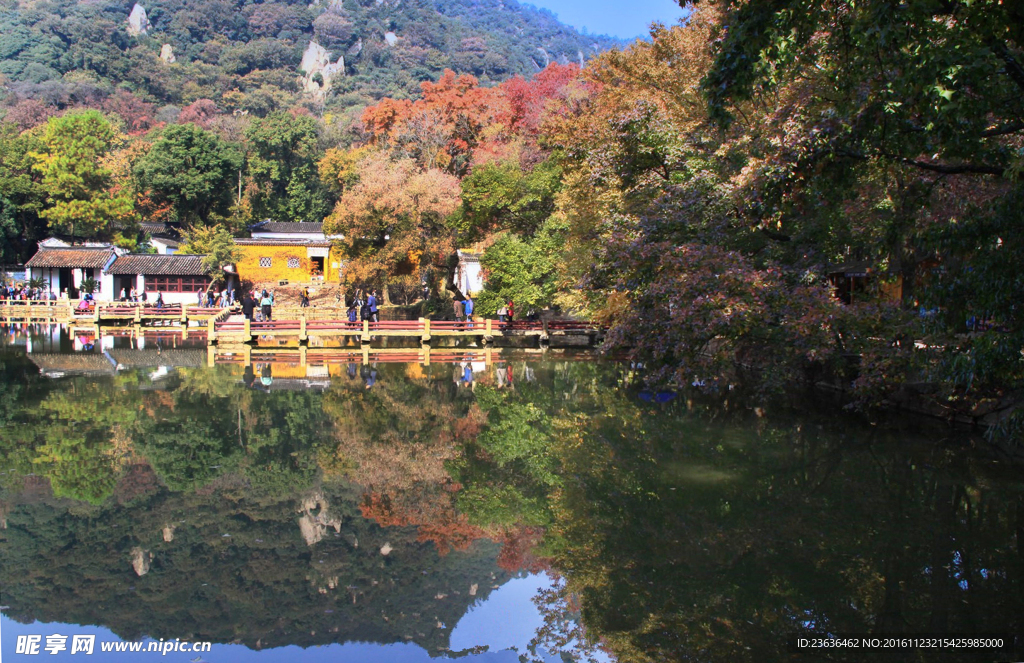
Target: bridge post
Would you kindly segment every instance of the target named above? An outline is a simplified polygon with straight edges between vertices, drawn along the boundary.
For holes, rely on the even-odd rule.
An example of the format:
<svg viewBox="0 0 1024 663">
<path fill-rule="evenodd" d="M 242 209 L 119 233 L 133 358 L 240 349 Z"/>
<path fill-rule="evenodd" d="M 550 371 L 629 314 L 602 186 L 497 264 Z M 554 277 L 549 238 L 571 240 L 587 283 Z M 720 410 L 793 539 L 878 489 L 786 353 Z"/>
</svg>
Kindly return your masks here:
<svg viewBox="0 0 1024 663">
<path fill-rule="evenodd" d="M 307 363 L 307 346 L 303 345 L 299 345 L 299 352 L 300 366 L 306 367 Z"/>
<path fill-rule="evenodd" d="M 369 332 L 369 320 L 363 320 L 362 322 L 363 324 L 361 338 L 361 343 L 369 343 L 371 340 Z"/>
<path fill-rule="evenodd" d="M 486 319 L 484 327 L 484 335 L 482 339 L 482 343 L 487 344 L 493 342 L 493 331 L 492 327 L 493 319 Z"/>
<path fill-rule="evenodd" d="M 95 302 L 93 320 L 98 326 L 101 318 L 100 312 L 101 306 L 101 303 L 98 301 Z"/>
<path fill-rule="evenodd" d="M 212 344 L 216 342 L 217 336 L 215 325 L 215 318 L 211 316 L 208 320 L 208 344 Z"/>
<path fill-rule="evenodd" d="M 547 318 L 542 321 L 542 332 L 540 338 L 541 344 L 546 344 L 550 339 L 548 323 Z"/>
<path fill-rule="evenodd" d="M 422 328 L 421 339 L 421 344 L 429 344 L 431 340 L 430 325 L 430 319 L 420 318 L 419 320 Z M 429 365 L 429 358 L 428 363 Z"/>
<path fill-rule="evenodd" d="M 188 321 L 187 312 L 187 304 L 184 302 L 182 302 L 181 307 L 181 312 L 180 321 L 183 326 L 187 326 Z"/>
<path fill-rule="evenodd" d="M 307 328 L 307 323 L 306 316 L 305 312 L 300 314 L 300 324 L 299 339 L 300 343 L 308 341 Z"/>
<path fill-rule="evenodd" d="M 248 343 L 252 341 L 251 325 L 251 321 L 247 316 L 244 320 L 244 327 L 243 334 L 244 342 Z"/>
<path fill-rule="evenodd" d="M 134 322 L 137 324 L 141 323 L 141 307 L 137 304 L 134 311 Z"/>
<path fill-rule="evenodd" d="M 212 345 L 208 345 L 208 354 L 207 359 L 208 367 L 214 367 L 216 362 L 216 347 Z"/>
<path fill-rule="evenodd" d="M 431 352 L 431 348 L 429 344 L 424 344 L 421 348 L 423 359 L 422 363 L 424 367 L 430 367 Z"/>
</svg>

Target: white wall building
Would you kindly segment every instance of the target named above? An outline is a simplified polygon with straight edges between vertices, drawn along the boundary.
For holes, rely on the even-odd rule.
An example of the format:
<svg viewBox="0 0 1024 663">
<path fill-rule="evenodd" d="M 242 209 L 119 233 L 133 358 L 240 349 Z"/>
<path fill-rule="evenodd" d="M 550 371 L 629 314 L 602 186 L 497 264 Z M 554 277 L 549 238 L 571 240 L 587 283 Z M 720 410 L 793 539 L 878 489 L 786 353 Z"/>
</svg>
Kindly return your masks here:
<svg viewBox="0 0 1024 663">
<path fill-rule="evenodd" d="M 458 249 L 459 262 L 455 274 L 455 287 L 465 296 L 477 295 L 484 287 L 483 277 L 479 254 Z"/>
<path fill-rule="evenodd" d="M 167 305 L 180 303 L 192 305 L 197 303 L 197 290 L 206 291 L 212 281 L 202 264 L 204 255 L 191 255 L 127 254 L 118 257 L 104 272 L 104 289 L 112 293 L 114 299 L 119 298 L 122 288 L 127 295 L 133 288 L 139 291 L 146 291 L 148 302 L 154 302 L 159 292 Z"/>
<path fill-rule="evenodd" d="M 77 246 L 69 246 L 58 240 L 44 240 L 37 252 L 26 264 L 25 278 L 27 282 L 33 279 L 43 279 L 45 291 L 51 291 L 58 296 L 66 290 L 70 299 L 79 298 L 82 285 L 88 279 L 93 279 L 99 287 L 93 293 L 95 298 L 109 300 L 112 295 L 111 290 L 103 286 L 103 271 L 114 262 L 120 251 L 109 245 Z"/>
<path fill-rule="evenodd" d="M 181 242 L 177 240 L 163 237 L 151 237 L 149 243 L 156 251 L 159 255 L 174 255 L 179 249 Z"/>
</svg>

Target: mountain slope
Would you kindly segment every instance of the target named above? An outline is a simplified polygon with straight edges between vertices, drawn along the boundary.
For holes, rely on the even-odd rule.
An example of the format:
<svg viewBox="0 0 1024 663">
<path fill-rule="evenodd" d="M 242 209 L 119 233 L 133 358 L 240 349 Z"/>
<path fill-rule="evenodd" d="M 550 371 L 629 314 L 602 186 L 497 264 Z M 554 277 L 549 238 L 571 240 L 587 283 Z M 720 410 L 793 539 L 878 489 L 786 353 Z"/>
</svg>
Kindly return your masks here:
<svg viewBox="0 0 1024 663">
<path fill-rule="evenodd" d="M 129 25 L 130 3 L 104 0 L 70 1 L 8 0 L 0 5 L 0 74 L 4 75 L 7 106 L 32 98 L 50 106 L 86 104 L 109 96 L 119 87 L 148 102 L 181 106 L 202 98 L 214 99 L 226 109 L 259 114 L 300 103 L 326 108 L 352 106 L 385 96 L 416 96 L 421 80 L 434 79 L 446 68 L 475 75 L 485 84 L 538 71 L 551 61 L 578 62 L 621 43 L 613 38 L 588 36 L 558 22 L 553 14 L 509 0 L 335 0 L 307 5 L 304 0 L 255 3 L 244 0 L 142 0 L 145 19 Z"/>
</svg>

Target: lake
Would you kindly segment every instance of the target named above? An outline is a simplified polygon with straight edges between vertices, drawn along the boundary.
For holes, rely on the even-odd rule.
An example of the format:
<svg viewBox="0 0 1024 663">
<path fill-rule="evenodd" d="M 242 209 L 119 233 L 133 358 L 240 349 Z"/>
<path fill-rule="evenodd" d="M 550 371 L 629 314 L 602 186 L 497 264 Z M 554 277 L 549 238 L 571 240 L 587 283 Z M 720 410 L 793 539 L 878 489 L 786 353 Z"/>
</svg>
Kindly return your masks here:
<svg viewBox="0 0 1024 663">
<path fill-rule="evenodd" d="M 987 446 L 980 434 L 903 416 L 869 421 L 828 402 L 793 395 L 788 405 L 766 405 L 737 388 L 709 394 L 646 389 L 641 368 L 591 353 L 443 347 L 417 360 L 399 348 L 360 357 L 359 348 L 319 350 L 312 361 L 295 348 L 266 347 L 242 356 L 210 356 L 204 342 L 174 334 L 100 338 L 39 325 L 0 327 L 0 572 L 3 655 L 13 661 L 37 634 L 41 656 L 53 635 L 56 660 L 75 660 L 74 635 L 96 636 L 92 660 L 317 661 L 426 661 L 458 656 L 471 661 L 972 661 L 1019 660 L 1020 653 L 946 644 L 906 650 L 796 649 L 796 639 L 834 635 L 1019 637 L 1024 630 L 1024 486 L 1020 467 Z M 208 652 L 101 652 L 102 643 L 174 643 L 211 642 Z"/>
</svg>

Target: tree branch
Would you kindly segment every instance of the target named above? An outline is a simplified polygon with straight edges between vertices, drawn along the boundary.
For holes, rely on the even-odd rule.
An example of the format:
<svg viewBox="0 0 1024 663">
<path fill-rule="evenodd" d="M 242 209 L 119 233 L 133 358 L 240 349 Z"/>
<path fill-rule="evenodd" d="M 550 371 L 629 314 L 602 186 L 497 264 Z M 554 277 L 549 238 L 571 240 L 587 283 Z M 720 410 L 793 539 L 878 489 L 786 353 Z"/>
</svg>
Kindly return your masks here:
<svg viewBox="0 0 1024 663">
<path fill-rule="evenodd" d="M 768 238 L 774 241 L 781 242 L 789 242 L 792 238 L 786 234 L 773 231 L 763 226 L 760 227 L 761 232 L 765 234 Z"/>
<path fill-rule="evenodd" d="M 1019 122 L 1016 123 L 990 128 L 981 133 L 981 137 L 986 138 L 1000 136 L 1015 133 L 1024 130 L 1024 123 Z"/>
<path fill-rule="evenodd" d="M 929 171 L 947 175 L 966 174 L 975 174 L 1003 176 L 1006 168 L 999 166 L 993 166 L 982 164 L 959 164 L 953 165 L 920 161 L 908 158 L 884 154 L 880 154 L 881 158 Z M 871 160 L 869 156 L 851 151 L 836 151 L 836 155 L 863 161 Z"/>
<path fill-rule="evenodd" d="M 950 175 L 961 174 L 985 174 L 990 175 L 1003 176 L 1005 172 L 1005 168 L 1001 167 L 975 164 L 963 164 L 955 165 L 939 164 L 919 161 L 907 158 L 896 158 L 898 162 L 933 172 Z"/>
<path fill-rule="evenodd" d="M 996 41 L 990 45 L 993 50 L 1004 62 L 1006 66 L 1006 72 L 1019 88 L 1024 89 L 1024 68 L 1016 59 L 1004 43 Z"/>
</svg>

